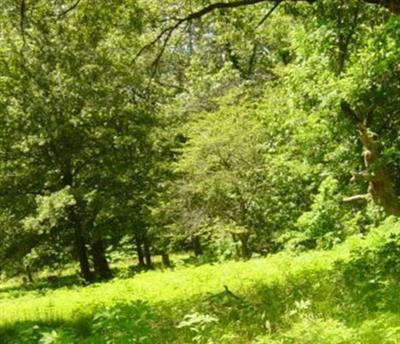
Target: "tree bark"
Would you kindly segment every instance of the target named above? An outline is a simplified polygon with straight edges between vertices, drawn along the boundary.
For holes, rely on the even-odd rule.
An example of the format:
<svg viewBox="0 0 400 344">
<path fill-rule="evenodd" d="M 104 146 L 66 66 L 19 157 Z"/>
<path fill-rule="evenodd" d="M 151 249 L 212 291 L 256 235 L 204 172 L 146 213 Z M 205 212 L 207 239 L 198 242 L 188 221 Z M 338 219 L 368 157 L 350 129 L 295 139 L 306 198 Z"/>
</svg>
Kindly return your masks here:
<svg viewBox="0 0 400 344">
<path fill-rule="evenodd" d="M 100 238 L 93 243 L 91 249 L 92 247 L 92 253 L 94 268 L 96 274 L 100 280 L 106 280 L 111 278 L 112 277 L 112 273 L 107 260 L 105 252 L 105 248 L 103 240 Z"/>
<path fill-rule="evenodd" d="M 400 216 L 400 206 L 397 193 L 396 193 L 394 183 L 388 167 L 384 162 L 382 154 L 383 148 L 382 144 L 378 140 L 378 136 L 367 128 L 348 103 L 342 102 L 341 106 L 343 111 L 349 118 L 357 128 L 359 139 L 362 144 L 364 149 L 363 153 L 364 163 L 366 170 L 353 176 L 354 180 L 362 178 L 368 181 L 368 191 L 371 195 L 374 203 L 382 207 L 387 215 Z"/>
</svg>

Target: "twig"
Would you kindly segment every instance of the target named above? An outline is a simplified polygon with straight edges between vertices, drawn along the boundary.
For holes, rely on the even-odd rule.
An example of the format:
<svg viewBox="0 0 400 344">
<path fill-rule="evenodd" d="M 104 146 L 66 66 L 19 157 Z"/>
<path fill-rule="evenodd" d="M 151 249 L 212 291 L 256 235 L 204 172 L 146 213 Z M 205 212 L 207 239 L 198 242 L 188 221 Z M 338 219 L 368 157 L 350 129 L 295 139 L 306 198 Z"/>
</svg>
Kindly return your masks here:
<svg viewBox="0 0 400 344">
<path fill-rule="evenodd" d="M 20 28 L 21 34 L 23 41 L 24 45 L 26 44 L 25 31 L 26 13 L 26 4 L 25 0 L 21 0 L 20 5 Z"/>
<path fill-rule="evenodd" d="M 81 0 L 77 0 L 75 3 L 68 8 L 63 11 L 57 15 L 57 20 L 61 19 L 62 17 L 66 15 L 73 10 L 78 6 Z"/>
<path fill-rule="evenodd" d="M 270 16 L 277 8 L 283 1 L 284 0 L 278 0 L 274 5 L 266 14 L 258 24 L 257 27 L 261 26 Z"/>
</svg>

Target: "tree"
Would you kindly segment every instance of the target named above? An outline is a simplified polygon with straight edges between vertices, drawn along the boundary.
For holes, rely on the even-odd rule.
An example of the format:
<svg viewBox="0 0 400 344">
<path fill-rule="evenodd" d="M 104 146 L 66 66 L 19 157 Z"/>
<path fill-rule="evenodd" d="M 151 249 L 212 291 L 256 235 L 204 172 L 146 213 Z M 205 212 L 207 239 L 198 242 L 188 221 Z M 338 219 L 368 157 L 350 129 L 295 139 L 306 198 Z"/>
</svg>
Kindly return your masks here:
<svg viewBox="0 0 400 344">
<path fill-rule="evenodd" d="M 81 5 L 69 13 L 60 12 L 62 5 L 39 2 L 29 18 L 25 17 L 22 33 L 7 24 L 8 35 L 3 37 L 1 63 L 3 97 L 1 101 L 3 127 L 0 134 L 3 154 L 1 175 L 2 179 L 1 187 L 4 203 L 8 209 L 29 224 L 29 233 L 36 231 L 36 238 L 27 248 L 27 253 L 44 240 L 49 243 L 60 237 L 66 247 L 68 242 L 73 241 L 75 255 L 79 260 L 82 277 L 89 282 L 93 280 L 89 256 L 93 258 L 94 269 L 99 278 L 109 278 L 111 274 L 105 252 L 107 241 L 112 235 L 110 225 L 110 210 L 124 202 L 142 203 L 141 192 L 146 186 L 138 183 L 146 183 L 146 164 L 142 164 L 150 149 L 148 134 L 155 122 L 150 89 L 144 97 L 142 84 L 146 74 L 131 75 L 129 62 L 132 50 L 125 51 L 127 44 L 134 48 L 138 41 L 133 34 L 125 36 L 125 31 L 132 17 L 140 14 L 134 7 L 128 14 L 123 12 L 127 2 L 114 3 L 115 10 L 121 8 L 120 17 L 108 13 L 109 8 L 92 4 Z M 12 19 L 18 8 L 3 6 L 3 12 Z M 117 197 L 132 191 L 132 196 L 111 204 Z M 22 204 L 27 204 L 22 212 L 15 212 Z M 124 217 L 133 216 L 127 207 Z"/>
</svg>

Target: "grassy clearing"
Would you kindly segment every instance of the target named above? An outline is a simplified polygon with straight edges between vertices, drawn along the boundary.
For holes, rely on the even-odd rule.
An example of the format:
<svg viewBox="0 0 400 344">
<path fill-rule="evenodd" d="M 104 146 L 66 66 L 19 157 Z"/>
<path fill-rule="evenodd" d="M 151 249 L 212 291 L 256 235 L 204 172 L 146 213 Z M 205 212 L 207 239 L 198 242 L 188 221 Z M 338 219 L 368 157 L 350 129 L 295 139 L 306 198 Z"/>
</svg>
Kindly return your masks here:
<svg viewBox="0 0 400 344">
<path fill-rule="evenodd" d="M 352 288 L 346 278 L 345 267 L 355 246 L 349 243 L 333 251 L 325 252 L 312 252 L 296 256 L 282 253 L 271 257 L 243 262 L 228 262 L 220 264 L 207 264 L 196 267 L 180 267 L 173 270 L 143 272 L 132 278 L 118 279 L 106 283 L 83 287 L 74 286 L 55 290 L 25 291 L 17 297 L 6 299 L 7 291 L 0 291 L 0 324 L 3 343 L 225 343 L 400 343 L 400 312 L 392 301 L 400 295 L 392 290 L 390 294 L 380 294 L 379 286 L 363 289 L 369 281 L 356 280 L 363 284 L 361 289 Z M 380 295 L 380 304 L 371 302 L 365 295 Z"/>
<path fill-rule="evenodd" d="M 0 325 L 5 325 L 22 321 L 38 321 L 57 320 L 68 321 L 74 318 L 77 312 L 81 315 L 91 314 L 94 310 L 107 306 L 112 306 L 118 303 L 127 303 L 140 300 L 155 305 L 162 303 L 173 303 L 191 300 L 196 297 L 223 292 L 225 284 L 234 292 L 240 294 L 247 294 L 256 286 L 262 284 L 284 284 L 296 274 L 308 268 L 315 272 L 325 270 L 333 260 L 330 254 L 322 252 L 308 254 L 297 258 L 284 255 L 263 259 L 255 259 L 245 262 L 230 262 L 213 265 L 207 264 L 196 267 L 184 267 L 173 270 L 159 271 L 151 271 L 139 274 L 133 278 L 121 279 L 116 279 L 110 282 L 83 287 L 74 286 L 70 288 L 63 288 L 56 290 L 45 290 L 21 292 L 18 298 L 7 299 L 4 294 L 0 302 Z"/>
</svg>

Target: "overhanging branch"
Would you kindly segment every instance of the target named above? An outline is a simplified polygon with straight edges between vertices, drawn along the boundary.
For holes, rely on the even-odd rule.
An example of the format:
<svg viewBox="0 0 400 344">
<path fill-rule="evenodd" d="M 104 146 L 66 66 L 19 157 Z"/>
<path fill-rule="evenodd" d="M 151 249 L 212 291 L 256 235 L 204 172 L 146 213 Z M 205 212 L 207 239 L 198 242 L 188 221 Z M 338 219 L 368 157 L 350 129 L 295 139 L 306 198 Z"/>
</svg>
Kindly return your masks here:
<svg viewBox="0 0 400 344">
<path fill-rule="evenodd" d="M 157 56 L 155 63 L 158 63 L 168 43 L 171 38 L 174 31 L 178 29 L 181 25 L 203 17 L 212 12 L 223 9 L 230 9 L 262 3 L 272 2 L 272 0 L 236 0 L 238 1 L 226 2 L 219 2 L 211 4 L 197 11 L 192 13 L 185 17 L 181 18 L 176 18 L 174 24 L 165 28 L 157 35 L 155 39 L 141 48 L 135 57 L 135 60 L 146 50 L 152 47 L 161 41 L 162 43 L 161 51 Z M 273 6 L 277 8 L 277 5 Z M 296 0 L 299 1 L 304 1 L 302 0 Z M 278 4 L 281 2 L 279 0 Z"/>
<path fill-rule="evenodd" d="M 174 18 L 175 23 L 163 29 L 156 37 L 156 38 L 149 43 L 143 46 L 136 55 L 134 59 L 135 60 L 146 50 L 152 47 L 161 41 L 162 43 L 161 49 L 152 65 L 157 65 L 159 62 L 175 30 L 185 23 L 189 23 L 193 20 L 199 19 L 215 11 L 225 9 L 231 9 L 265 3 L 275 2 L 275 4 L 259 23 L 260 26 L 274 11 L 282 2 L 305 2 L 312 3 L 316 0 L 235 0 L 237 1 L 223 2 L 219 2 L 213 3 L 197 11 L 191 13 L 185 17 L 179 18 Z M 366 3 L 384 7 L 393 13 L 400 14 L 400 0 L 361 0 Z"/>
</svg>

